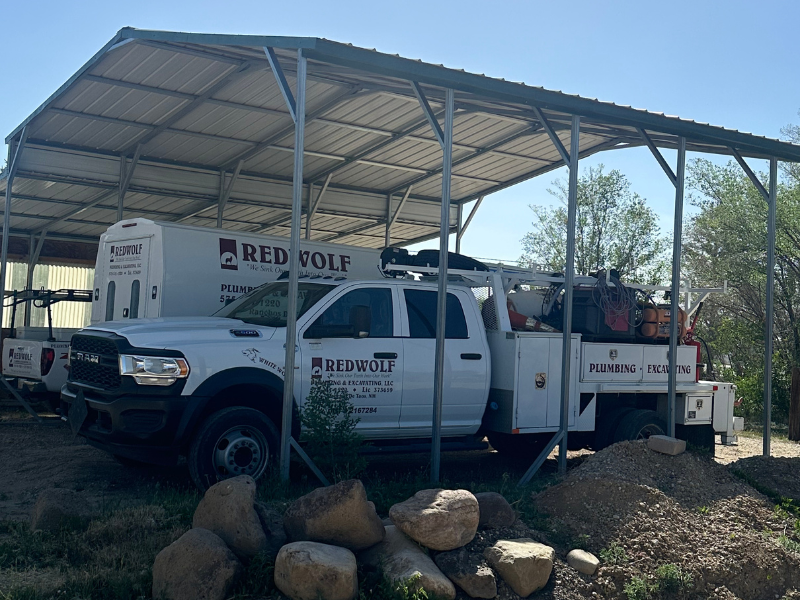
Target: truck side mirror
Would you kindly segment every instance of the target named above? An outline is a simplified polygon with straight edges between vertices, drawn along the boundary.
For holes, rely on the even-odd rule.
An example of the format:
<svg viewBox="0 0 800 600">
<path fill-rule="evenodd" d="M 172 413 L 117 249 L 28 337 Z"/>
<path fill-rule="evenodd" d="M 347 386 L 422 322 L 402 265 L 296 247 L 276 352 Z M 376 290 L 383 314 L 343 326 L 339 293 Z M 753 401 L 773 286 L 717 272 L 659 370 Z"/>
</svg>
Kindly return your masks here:
<svg viewBox="0 0 800 600">
<path fill-rule="evenodd" d="M 369 337 L 369 333 L 371 328 L 371 310 L 369 306 L 359 305 L 351 306 L 349 322 L 353 329 L 353 334 L 355 338 L 364 338 Z"/>
</svg>

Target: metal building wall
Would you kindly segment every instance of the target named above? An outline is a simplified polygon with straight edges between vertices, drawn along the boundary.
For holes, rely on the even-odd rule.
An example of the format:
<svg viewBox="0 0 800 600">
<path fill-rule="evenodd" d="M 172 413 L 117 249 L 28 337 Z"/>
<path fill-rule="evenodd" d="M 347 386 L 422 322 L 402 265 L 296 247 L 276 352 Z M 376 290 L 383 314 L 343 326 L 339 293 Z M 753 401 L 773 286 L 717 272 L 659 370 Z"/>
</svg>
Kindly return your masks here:
<svg viewBox="0 0 800 600">
<path fill-rule="evenodd" d="M 94 276 L 94 269 L 85 267 L 74 267 L 59 265 L 36 265 L 33 278 L 33 288 L 38 289 L 42 288 L 51 290 L 66 289 L 92 289 Z M 53 327 L 77 328 L 89 325 L 91 314 L 91 304 L 87 303 L 64 302 L 53 305 Z M 24 290 L 27 271 L 27 263 L 9 263 L 6 275 L 5 290 Z M 47 326 L 46 310 L 41 308 L 34 308 L 31 317 L 31 327 L 42 327 Z M 11 310 L 6 310 L 3 314 L 2 328 L 10 327 L 11 319 Z M 23 314 L 21 310 L 17 316 L 17 325 L 23 325 Z"/>
</svg>

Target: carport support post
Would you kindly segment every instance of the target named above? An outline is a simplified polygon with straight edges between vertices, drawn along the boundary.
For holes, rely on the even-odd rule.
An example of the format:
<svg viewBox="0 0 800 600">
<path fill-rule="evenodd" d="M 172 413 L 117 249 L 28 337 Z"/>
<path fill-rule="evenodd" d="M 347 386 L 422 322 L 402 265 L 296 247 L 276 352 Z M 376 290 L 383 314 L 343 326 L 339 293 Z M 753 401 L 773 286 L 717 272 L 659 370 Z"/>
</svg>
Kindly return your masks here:
<svg viewBox="0 0 800 600">
<path fill-rule="evenodd" d="M 777 180 L 777 158 L 771 157 L 770 163 L 769 199 L 768 210 L 768 233 L 766 306 L 765 357 L 764 390 L 764 421 L 763 444 L 763 456 L 769 456 L 771 452 L 771 416 L 772 394 L 772 368 L 774 313 L 774 282 L 776 230 Z"/>
<path fill-rule="evenodd" d="M 306 81 L 307 60 L 299 48 L 297 68 L 297 87 L 295 101 L 295 138 L 292 207 L 289 264 L 289 283 L 287 309 L 285 369 L 281 437 L 280 467 L 281 479 L 288 480 L 290 473 L 290 445 L 294 396 L 294 384 L 297 304 L 298 287 L 302 204 Z"/>
<path fill-rule="evenodd" d="M 6 184 L 2 237 L 2 248 L 0 252 L 0 289 L 0 327 L 2 327 L 3 319 L 3 309 L 5 302 L 6 282 L 8 251 L 8 246 L 10 234 L 10 224 L 12 192 L 13 182 L 18 165 L 20 156 L 27 138 L 27 126 L 23 128 L 18 144 L 12 155 L 13 142 L 9 144 L 8 165 L 8 172 Z"/>
<path fill-rule="evenodd" d="M 682 244 L 682 220 L 683 214 L 686 144 L 686 138 L 682 137 L 679 140 L 677 161 L 675 206 L 673 238 L 673 245 L 670 318 L 670 331 L 668 357 L 669 372 L 668 377 L 668 397 L 666 418 L 667 433 L 670 437 L 675 437 L 675 417 L 677 374 L 677 355 L 679 327 L 680 275 Z"/>
<path fill-rule="evenodd" d="M 578 165 L 580 149 L 580 119 L 579 115 L 573 115 L 570 141 L 567 238 L 563 309 L 561 404 L 560 429 L 560 440 L 558 460 L 559 475 L 566 475 L 568 439 L 569 409 L 570 405 L 571 359 L 572 354 L 571 341 L 571 329 L 574 289 L 574 263 L 577 210 Z"/>
<path fill-rule="evenodd" d="M 440 481 L 441 427 L 444 386 L 446 315 L 448 257 L 450 225 L 450 208 L 454 101 L 454 90 L 445 89 L 445 124 L 442 143 L 443 157 L 439 263 L 438 282 L 434 385 L 434 396 L 432 432 L 431 480 L 434 484 Z"/>
</svg>

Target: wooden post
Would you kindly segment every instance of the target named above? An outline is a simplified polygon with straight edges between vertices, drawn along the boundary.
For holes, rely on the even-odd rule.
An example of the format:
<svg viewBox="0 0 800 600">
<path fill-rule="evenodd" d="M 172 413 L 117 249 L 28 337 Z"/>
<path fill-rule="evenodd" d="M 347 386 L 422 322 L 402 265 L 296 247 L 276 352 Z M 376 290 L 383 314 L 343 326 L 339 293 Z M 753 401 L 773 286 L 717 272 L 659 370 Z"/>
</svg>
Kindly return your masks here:
<svg viewBox="0 0 800 600">
<path fill-rule="evenodd" d="M 789 425 L 788 438 L 792 441 L 800 441 L 800 368 L 793 366 L 792 373 L 790 398 L 789 419 Z"/>
</svg>

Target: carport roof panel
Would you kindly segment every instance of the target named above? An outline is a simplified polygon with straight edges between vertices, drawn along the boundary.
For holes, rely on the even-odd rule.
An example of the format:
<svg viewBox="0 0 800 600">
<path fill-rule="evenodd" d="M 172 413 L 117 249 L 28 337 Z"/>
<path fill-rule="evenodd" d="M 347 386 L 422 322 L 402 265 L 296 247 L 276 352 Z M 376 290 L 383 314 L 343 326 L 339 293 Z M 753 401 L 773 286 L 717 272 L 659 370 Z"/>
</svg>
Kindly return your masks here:
<svg viewBox="0 0 800 600">
<path fill-rule="evenodd" d="M 312 239 L 338 239 L 380 247 L 387 216 L 387 195 L 394 194 L 393 211 L 410 185 L 412 192 L 392 230 L 393 243 L 404 243 L 436 233 L 441 184 L 441 150 L 408 82 L 420 82 L 435 113 L 442 115 L 444 88 L 456 90 L 452 191 L 454 204 L 464 203 L 554 169 L 564 163 L 532 108 L 541 108 L 567 148 L 569 144 L 570 115 L 581 115 L 581 158 L 603 150 L 643 145 L 639 129 L 644 129 L 659 147 L 676 147 L 679 137 L 686 137 L 689 150 L 729 154 L 732 146 L 746 156 L 800 161 L 800 146 L 660 114 L 469 73 L 316 38 L 176 33 L 124 28 L 6 139 L 12 146 L 26 124 L 27 141 L 14 182 L 11 232 L 22 235 L 45 229 L 54 234 L 92 236 L 114 222 L 121 154 L 130 157 L 141 143 L 141 156 L 126 197 L 126 216 L 144 216 L 214 226 L 221 169 L 231 173 L 241 159 L 243 166 L 225 213 L 224 228 L 266 232 L 282 232 L 289 223 L 294 125 L 262 47 L 274 48 L 291 88 L 295 85 L 296 49 L 303 48 L 308 64 L 304 181 L 319 190 L 330 174 L 329 188 L 312 222 Z M 78 215 L 71 214 L 83 202 L 90 205 Z M 7 183 L 0 174 L 0 191 Z"/>
</svg>

